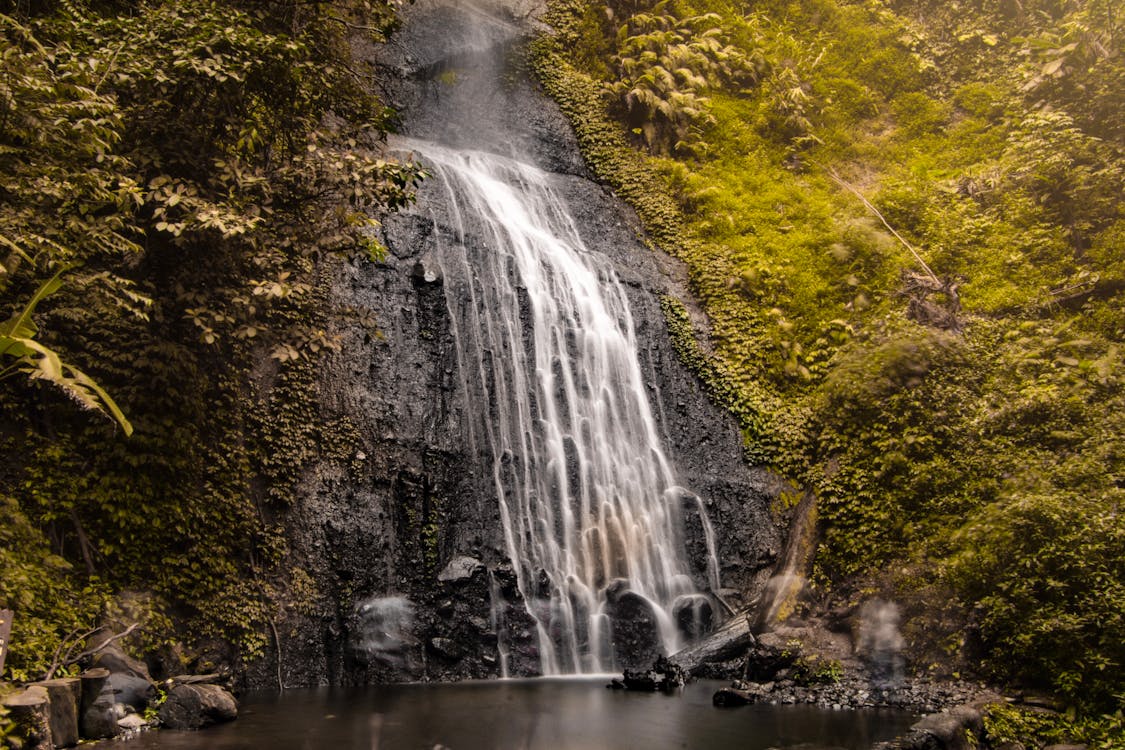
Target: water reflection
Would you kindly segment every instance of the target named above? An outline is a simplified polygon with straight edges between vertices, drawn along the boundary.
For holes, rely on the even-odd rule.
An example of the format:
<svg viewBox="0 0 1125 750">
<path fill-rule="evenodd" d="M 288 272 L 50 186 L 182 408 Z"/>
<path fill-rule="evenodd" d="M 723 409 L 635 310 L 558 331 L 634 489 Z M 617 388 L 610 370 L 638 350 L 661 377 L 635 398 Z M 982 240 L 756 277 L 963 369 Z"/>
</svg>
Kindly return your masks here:
<svg viewBox="0 0 1125 750">
<path fill-rule="evenodd" d="M 724 683 L 700 681 L 675 694 L 641 694 L 607 690 L 590 680 L 524 680 L 432 685 L 395 685 L 352 690 L 312 690 L 246 697 L 239 720 L 231 724 L 197 732 L 152 731 L 131 742 L 132 747 L 172 750 L 247 750 L 267 747 L 273 750 L 319 750 L 323 748 L 365 750 L 559 750 L 668 750 L 681 748 L 759 750 L 805 745 L 817 748 L 865 748 L 905 731 L 913 717 L 895 711 L 831 711 L 808 706 L 752 706 L 736 709 L 716 709 L 711 704 L 712 693 Z"/>
</svg>

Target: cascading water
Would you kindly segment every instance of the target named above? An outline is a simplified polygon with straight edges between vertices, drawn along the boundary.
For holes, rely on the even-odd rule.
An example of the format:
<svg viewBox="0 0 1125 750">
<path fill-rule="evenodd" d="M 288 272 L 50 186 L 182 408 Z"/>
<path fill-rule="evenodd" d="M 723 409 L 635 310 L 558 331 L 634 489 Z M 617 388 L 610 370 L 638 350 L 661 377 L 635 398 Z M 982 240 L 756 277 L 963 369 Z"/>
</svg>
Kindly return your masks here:
<svg viewBox="0 0 1125 750">
<path fill-rule="evenodd" d="M 429 191 L 439 191 L 444 221 L 434 220 L 435 258 L 441 268 L 456 341 L 461 384 L 473 415 L 470 426 L 471 452 L 490 460 L 508 554 L 516 568 L 518 587 L 537 628 L 543 674 L 605 672 L 615 668 L 610 609 L 613 598 L 627 592 L 648 605 L 665 654 L 680 646 L 677 610 L 698 611 L 700 594 L 691 579 L 685 555 L 681 514 L 684 501 L 692 497 L 678 485 L 651 410 L 634 338 L 634 325 L 625 291 L 608 262 L 585 246 L 563 201 L 548 186 L 548 175 L 528 164 L 488 153 L 451 149 L 423 141 L 401 140 L 397 147 L 414 152 L 433 175 Z M 707 534 L 709 585 L 719 587 L 713 535 Z"/>
</svg>

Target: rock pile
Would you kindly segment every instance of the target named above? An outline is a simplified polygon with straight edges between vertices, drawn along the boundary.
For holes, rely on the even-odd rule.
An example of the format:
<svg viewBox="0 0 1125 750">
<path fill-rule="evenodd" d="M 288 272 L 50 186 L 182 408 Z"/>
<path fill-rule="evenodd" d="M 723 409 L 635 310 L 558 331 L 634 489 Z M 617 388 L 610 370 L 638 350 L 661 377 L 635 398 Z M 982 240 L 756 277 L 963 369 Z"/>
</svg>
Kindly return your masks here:
<svg viewBox="0 0 1125 750">
<path fill-rule="evenodd" d="M 24 750 L 49 750 L 77 745 L 80 740 L 112 738 L 153 726 L 162 726 L 173 729 L 195 729 L 237 718 L 237 702 L 228 689 L 218 684 L 223 678 L 219 675 L 195 675 L 174 677 L 158 685 L 153 681 L 145 664 L 129 657 L 117 644 L 109 644 L 98 652 L 91 667 L 78 676 L 53 679 L 31 684 L 3 698 L 2 702 L 16 726 L 14 735 L 22 739 Z"/>
</svg>

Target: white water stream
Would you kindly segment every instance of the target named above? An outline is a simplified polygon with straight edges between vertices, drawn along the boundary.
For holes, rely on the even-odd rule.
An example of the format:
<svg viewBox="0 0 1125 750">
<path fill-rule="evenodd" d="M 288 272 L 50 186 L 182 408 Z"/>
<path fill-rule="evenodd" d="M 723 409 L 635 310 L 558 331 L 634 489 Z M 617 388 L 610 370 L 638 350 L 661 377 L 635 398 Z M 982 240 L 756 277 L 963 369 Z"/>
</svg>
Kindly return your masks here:
<svg viewBox="0 0 1125 750">
<path fill-rule="evenodd" d="M 701 598 L 688 573 L 681 518 L 684 496 L 662 444 L 639 363 L 632 319 L 625 291 L 608 262 L 585 246 L 563 201 L 548 186 L 548 175 L 528 164 L 482 152 L 455 150 L 425 142 L 404 140 L 400 147 L 414 151 L 432 174 L 432 190 L 444 190 L 445 226 L 434 225 L 440 246 L 435 255 L 442 271 L 456 339 L 461 382 L 474 414 L 470 438 L 474 455 L 490 455 L 508 552 L 516 567 L 519 589 L 537 626 L 543 674 L 606 672 L 615 669 L 608 602 L 613 593 L 627 590 L 645 599 L 652 608 L 666 654 L 681 646 L 673 613 Z M 707 533 L 710 585 L 719 586 L 712 534 Z"/>
</svg>

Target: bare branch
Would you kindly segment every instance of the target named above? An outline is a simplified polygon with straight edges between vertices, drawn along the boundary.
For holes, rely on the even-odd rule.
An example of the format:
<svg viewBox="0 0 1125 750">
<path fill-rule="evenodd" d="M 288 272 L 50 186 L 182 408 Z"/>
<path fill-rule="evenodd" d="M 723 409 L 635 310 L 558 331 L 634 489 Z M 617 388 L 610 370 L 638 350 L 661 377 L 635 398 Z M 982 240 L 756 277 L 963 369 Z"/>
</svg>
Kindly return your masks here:
<svg viewBox="0 0 1125 750">
<path fill-rule="evenodd" d="M 867 198 L 856 188 L 841 178 L 835 170 L 829 167 L 825 167 L 826 171 L 834 181 L 860 199 L 865 206 L 878 218 L 891 234 L 901 242 L 913 256 L 927 274 L 939 285 L 943 285 L 943 283 L 924 261 L 916 249 L 893 228 L 877 208 L 869 202 Z"/>
<path fill-rule="evenodd" d="M 97 646 L 82 652 L 65 662 L 64 666 L 76 663 L 87 657 L 92 656 L 107 648 L 112 643 L 129 635 L 140 627 L 140 623 L 132 623 L 123 631 L 111 636 Z"/>
</svg>

